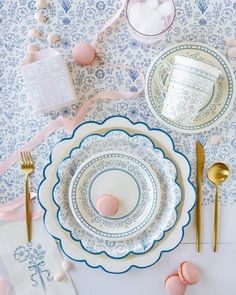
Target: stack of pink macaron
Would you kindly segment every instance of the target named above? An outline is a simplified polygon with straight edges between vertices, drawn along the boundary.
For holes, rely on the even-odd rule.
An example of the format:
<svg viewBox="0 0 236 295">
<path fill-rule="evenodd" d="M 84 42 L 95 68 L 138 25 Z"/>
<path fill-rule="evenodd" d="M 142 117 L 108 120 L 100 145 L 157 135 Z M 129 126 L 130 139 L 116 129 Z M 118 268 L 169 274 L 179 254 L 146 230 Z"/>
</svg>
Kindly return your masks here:
<svg viewBox="0 0 236 295">
<path fill-rule="evenodd" d="M 199 281 L 200 277 L 199 271 L 197 267 L 192 263 L 187 261 L 182 262 L 179 267 L 177 272 L 171 274 L 166 278 L 165 283 L 165 287 L 169 295 L 182 295 L 186 292 L 187 286 L 196 284 Z"/>
</svg>

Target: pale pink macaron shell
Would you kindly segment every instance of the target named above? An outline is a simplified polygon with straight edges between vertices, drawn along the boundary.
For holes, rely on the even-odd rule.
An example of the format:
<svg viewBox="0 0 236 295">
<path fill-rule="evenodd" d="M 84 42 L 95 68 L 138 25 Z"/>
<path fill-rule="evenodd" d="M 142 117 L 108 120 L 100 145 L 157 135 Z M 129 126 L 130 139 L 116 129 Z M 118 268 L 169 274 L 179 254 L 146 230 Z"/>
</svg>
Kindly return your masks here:
<svg viewBox="0 0 236 295">
<path fill-rule="evenodd" d="M 108 217 L 113 216 L 115 215 L 118 209 L 118 203 L 115 197 L 111 195 L 103 195 L 97 200 L 96 207 L 100 215 Z"/>
<path fill-rule="evenodd" d="M 186 286 L 180 279 L 178 273 L 173 273 L 168 276 L 165 281 L 165 287 L 169 295 L 184 295 L 187 287 Z"/>
<path fill-rule="evenodd" d="M 184 261 L 184 262 L 180 264 L 178 271 L 179 276 L 182 282 L 187 285 L 192 285 L 197 283 L 200 279 L 200 274 L 198 269 L 193 263 L 186 261 Z"/>
<path fill-rule="evenodd" d="M 79 43 L 75 45 L 72 51 L 72 54 L 74 59 L 77 64 L 84 65 L 88 65 L 92 63 L 95 58 L 96 55 L 95 50 L 89 43 Z"/>
</svg>

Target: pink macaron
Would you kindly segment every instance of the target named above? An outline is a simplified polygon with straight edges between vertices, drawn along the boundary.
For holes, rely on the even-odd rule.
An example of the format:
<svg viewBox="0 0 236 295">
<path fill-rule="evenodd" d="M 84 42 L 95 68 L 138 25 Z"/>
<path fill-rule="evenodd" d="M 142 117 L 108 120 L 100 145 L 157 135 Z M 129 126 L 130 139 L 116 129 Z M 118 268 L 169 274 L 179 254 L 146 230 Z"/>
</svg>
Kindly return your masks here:
<svg viewBox="0 0 236 295">
<path fill-rule="evenodd" d="M 96 207 L 100 215 L 103 216 L 107 217 L 114 216 L 116 213 L 118 209 L 118 203 L 115 197 L 111 195 L 103 195 L 97 200 Z"/>
<path fill-rule="evenodd" d="M 184 284 L 188 285 L 192 285 L 197 283 L 200 279 L 200 274 L 198 269 L 193 263 L 186 261 L 185 261 L 181 263 L 178 269 L 178 273 L 181 280 Z"/>
<path fill-rule="evenodd" d="M 74 59 L 76 63 L 83 66 L 88 65 L 92 63 L 96 56 L 96 53 L 94 48 L 88 43 L 77 43 L 72 50 L 72 54 Z"/>
<path fill-rule="evenodd" d="M 165 287 L 169 295 L 183 295 L 185 293 L 187 286 L 181 281 L 179 276 L 178 273 L 172 273 L 166 278 L 165 283 Z"/>
</svg>

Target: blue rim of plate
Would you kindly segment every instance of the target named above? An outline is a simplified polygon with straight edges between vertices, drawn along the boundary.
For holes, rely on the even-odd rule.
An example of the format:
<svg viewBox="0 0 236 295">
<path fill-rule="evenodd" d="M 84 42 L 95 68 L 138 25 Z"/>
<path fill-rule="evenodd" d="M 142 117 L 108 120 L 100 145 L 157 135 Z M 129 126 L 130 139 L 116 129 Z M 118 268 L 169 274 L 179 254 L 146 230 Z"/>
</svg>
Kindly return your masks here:
<svg viewBox="0 0 236 295">
<path fill-rule="evenodd" d="M 76 132 L 81 126 L 88 124 L 95 124 L 99 126 L 103 125 L 107 120 L 118 118 L 122 118 L 126 120 L 134 126 L 140 124 L 146 127 L 150 131 L 159 131 L 164 133 L 170 140 L 172 144 L 173 151 L 181 155 L 186 161 L 189 167 L 189 173 L 187 179 L 188 182 L 193 189 L 195 193 L 195 199 L 193 204 L 191 208 L 187 212 L 189 218 L 187 222 L 182 226 L 182 235 L 178 243 L 173 247 L 167 250 L 162 250 L 159 255 L 157 259 L 152 263 L 145 266 L 140 266 L 133 264 L 129 266 L 126 270 L 119 272 L 114 272 L 108 271 L 105 267 L 100 264 L 96 266 L 90 265 L 86 259 L 76 259 L 67 254 L 63 247 L 61 239 L 51 233 L 47 226 L 46 220 L 47 210 L 43 205 L 40 199 L 40 189 L 42 185 L 46 179 L 45 171 L 52 163 L 52 156 L 53 150 L 50 154 L 48 159 L 49 163 L 44 166 L 43 171 L 43 177 L 39 185 L 37 193 L 37 198 L 41 207 L 44 211 L 43 217 L 43 221 L 46 229 L 51 236 L 57 241 L 61 249 L 65 256 L 75 261 L 85 263 L 89 267 L 93 269 L 101 269 L 107 273 L 112 274 L 123 274 L 127 272 L 133 268 L 140 269 L 144 269 L 152 266 L 156 264 L 161 258 L 164 253 L 168 253 L 172 251 L 177 248 L 182 241 L 184 237 L 184 233 L 185 229 L 191 221 L 191 212 L 195 206 L 196 202 L 196 189 L 190 178 L 192 173 L 192 168 L 190 162 L 186 156 L 181 152 L 176 149 L 174 142 L 171 136 L 165 131 L 159 128 L 151 128 L 145 123 L 140 121 L 132 122 L 129 118 L 122 115 L 113 115 L 100 122 L 91 120 L 82 123 L 77 126 L 72 133 L 71 136 L 62 139 L 57 143 L 56 143 L 54 147 L 61 143 L 61 142 L 73 139 Z"/>
<path fill-rule="evenodd" d="M 123 233 L 110 234 L 97 229 L 87 223 L 87 222 L 81 215 L 79 207 L 76 201 L 76 192 L 79 180 L 79 176 L 77 174 L 77 178 L 75 179 L 73 184 L 71 200 L 72 206 L 74 205 L 73 210 L 76 214 L 77 218 L 79 219 L 81 223 L 83 223 L 85 227 L 89 227 L 88 231 L 96 232 L 100 232 L 102 237 L 103 237 L 107 236 L 108 240 L 109 238 L 113 238 L 118 237 L 116 238 L 125 237 L 129 238 L 130 235 L 132 235 L 138 230 L 146 226 L 147 223 L 153 215 L 157 206 L 157 198 L 154 197 L 152 203 L 151 209 L 144 221 L 139 225 L 130 230 L 127 231 Z M 128 158 L 132 159 L 133 162 L 136 162 L 136 164 L 139 164 L 149 177 L 151 183 L 152 183 L 153 188 L 153 192 L 158 198 L 157 187 L 154 178 L 151 172 L 146 165 L 145 165 L 138 159 L 127 154 L 127 155 L 118 151 L 107 151 L 114 156 L 118 156 L 117 155 Z M 128 171 L 118 168 L 120 169 L 116 169 L 124 172 L 130 175 L 135 181 L 138 187 L 139 192 L 139 196 L 138 198 L 140 201 L 140 187 L 137 181 L 132 174 L 131 175 Z M 97 155 L 99 156 L 95 159 L 90 160 L 86 165 L 89 165 L 90 162 L 96 161 L 102 157 L 107 157 L 107 155 Z M 102 172 L 103 173 L 110 170 L 112 169 L 107 169 Z M 91 188 L 92 184 L 90 184 L 89 189 L 90 192 Z M 82 170 L 86 168 L 84 167 L 83 166 Z M 99 174 L 95 176 L 95 177 L 99 175 Z M 92 182 L 95 180 L 94 178 Z M 91 199 L 91 197 L 87 199 Z"/>
<path fill-rule="evenodd" d="M 180 189 L 181 196 L 180 200 L 176 206 L 175 207 L 176 218 L 172 226 L 163 232 L 163 234 L 160 239 L 156 240 L 154 240 L 152 245 L 148 250 L 140 252 L 130 251 L 125 255 L 118 257 L 113 256 L 109 254 L 105 251 L 93 252 L 89 250 L 83 245 L 83 241 L 74 237 L 73 238 L 72 232 L 71 230 L 62 225 L 59 217 L 60 209 L 60 205 L 56 202 L 55 197 L 55 191 L 56 187 L 60 182 L 60 177 L 58 171 L 58 167 L 56 173 L 57 181 L 54 185 L 52 191 L 52 197 L 54 204 L 58 207 L 57 214 L 57 218 L 58 222 L 63 230 L 67 231 L 70 235 L 70 236 L 74 241 L 78 242 L 85 251 L 91 254 L 97 255 L 104 254 L 109 257 L 113 259 L 122 259 L 126 257 L 131 254 L 140 255 L 144 254 L 148 252 L 154 247 L 156 243 L 160 242 L 164 237 L 166 233 L 170 231 L 174 226 L 176 223 L 178 219 L 178 207 L 182 201 L 183 193 L 182 189 L 177 180 L 178 178 L 178 171 L 176 165 L 170 159 L 166 157 L 164 152 L 161 148 L 157 147 L 154 143 L 147 135 L 143 134 L 136 133 L 132 135 L 130 135 L 127 131 L 117 128 L 113 129 L 108 130 L 105 134 L 93 133 L 88 135 L 81 140 L 79 145 L 70 150 L 70 152 L 68 156 L 64 158 L 61 162 L 61 164 L 68 159 L 71 158 L 73 151 L 79 149 L 87 138 L 94 136 L 98 136 L 102 138 L 104 138 L 110 133 L 116 131 L 122 132 L 132 138 L 132 137 L 137 136 L 141 136 L 148 139 L 152 144 L 155 150 L 160 150 L 160 151 L 165 159 L 168 159 L 174 166 L 176 171 L 175 178 L 175 182 Z"/>
<path fill-rule="evenodd" d="M 151 64 L 147 73 L 147 78 L 145 94 L 148 96 L 147 100 L 152 110 L 163 122 L 165 124 L 169 126 L 169 128 L 175 128 L 180 131 L 184 132 L 200 132 L 205 131 L 213 127 L 216 122 L 220 122 L 226 115 L 231 109 L 235 98 L 235 80 L 230 66 L 228 62 L 224 56 L 213 48 L 209 46 L 198 43 L 193 43 L 187 42 L 185 43 L 181 43 L 177 45 L 173 45 L 166 49 L 163 53 L 158 55 Z M 194 126 L 187 126 L 178 124 L 168 119 L 167 117 L 163 116 L 155 104 L 151 89 L 152 87 L 152 78 L 158 66 L 159 62 L 166 58 L 169 54 L 176 53 L 180 50 L 187 50 L 189 49 L 200 50 L 206 53 L 211 55 L 220 63 L 224 70 L 229 87 L 226 100 L 224 105 L 214 118 L 213 117 L 210 121 L 203 124 L 198 125 Z"/>
</svg>

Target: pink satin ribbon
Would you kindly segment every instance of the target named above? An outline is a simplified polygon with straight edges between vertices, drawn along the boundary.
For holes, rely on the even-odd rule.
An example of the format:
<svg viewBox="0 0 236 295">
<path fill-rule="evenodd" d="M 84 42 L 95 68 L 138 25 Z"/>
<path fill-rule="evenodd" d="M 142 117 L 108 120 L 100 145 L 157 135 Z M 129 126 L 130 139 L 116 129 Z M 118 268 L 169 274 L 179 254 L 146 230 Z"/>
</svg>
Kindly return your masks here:
<svg viewBox="0 0 236 295">
<path fill-rule="evenodd" d="M 16 199 L 15 200 L 2 205 L 0 205 L 0 221 L 16 221 L 25 220 L 25 214 L 26 213 L 17 211 L 19 208 L 25 204 L 25 196 L 21 196 Z M 41 209 L 37 210 L 39 211 L 35 211 L 31 212 L 31 218 L 34 220 L 39 218 L 43 216 L 43 210 Z M 36 193 L 30 193 L 31 199 L 34 199 L 37 195 Z"/>
<path fill-rule="evenodd" d="M 236 39 L 226 39 L 225 43 L 227 43 L 225 44 L 231 47 L 228 51 L 228 56 L 231 57 L 236 57 Z"/>
<path fill-rule="evenodd" d="M 38 145 L 46 138 L 53 133 L 59 129 L 59 128 L 64 127 L 65 132 L 69 135 L 84 119 L 90 107 L 98 98 L 103 99 L 129 99 L 137 97 L 141 93 L 143 89 L 143 87 L 140 91 L 136 92 L 114 91 L 106 91 L 98 93 L 85 102 L 82 106 L 73 120 L 66 118 L 61 116 L 54 120 L 48 123 L 48 125 L 33 138 L 17 151 L 14 152 L 9 158 L 5 160 L 0 163 L 0 174 L 2 174 L 8 169 L 12 166 L 18 161 L 20 160 L 20 151 L 28 150 L 32 150 Z M 144 86 L 144 77 L 142 73 L 141 78 Z"/>
<path fill-rule="evenodd" d="M 95 47 L 95 46 L 100 34 L 101 34 L 110 26 L 118 19 L 125 7 L 127 2 L 127 0 L 123 0 L 123 2 L 119 10 L 115 13 L 113 17 L 110 18 L 105 24 L 101 30 L 97 33 L 92 42 L 92 46 Z"/>
<path fill-rule="evenodd" d="M 236 46 L 236 39 L 226 39 L 225 41 L 226 45 L 231 46 Z"/>
</svg>

